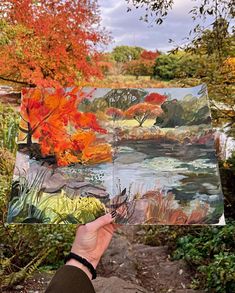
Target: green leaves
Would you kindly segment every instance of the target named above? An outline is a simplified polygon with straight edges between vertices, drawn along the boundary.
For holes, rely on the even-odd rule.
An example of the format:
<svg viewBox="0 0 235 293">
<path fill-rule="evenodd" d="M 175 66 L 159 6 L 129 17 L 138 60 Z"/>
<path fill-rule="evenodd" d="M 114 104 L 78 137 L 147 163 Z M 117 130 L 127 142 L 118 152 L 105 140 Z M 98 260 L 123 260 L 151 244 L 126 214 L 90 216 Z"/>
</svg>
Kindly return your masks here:
<svg viewBox="0 0 235 293">
<path fill-rule="evenodd" d="M 220 293 L 227 292 L 234 292 L 235 286 L 235 249 L 234 245 L 235 239 L 235 228 L 234 221 L 223 227 L 209 227 L 201 230 L 198 235 L 192 234 L 179 238 L 176 249 L 173 255 L 175 259 L 185 259 L 189 265 L 197 271 L 197 283 L 209 292 L 216 292 Z"/>
</svg>

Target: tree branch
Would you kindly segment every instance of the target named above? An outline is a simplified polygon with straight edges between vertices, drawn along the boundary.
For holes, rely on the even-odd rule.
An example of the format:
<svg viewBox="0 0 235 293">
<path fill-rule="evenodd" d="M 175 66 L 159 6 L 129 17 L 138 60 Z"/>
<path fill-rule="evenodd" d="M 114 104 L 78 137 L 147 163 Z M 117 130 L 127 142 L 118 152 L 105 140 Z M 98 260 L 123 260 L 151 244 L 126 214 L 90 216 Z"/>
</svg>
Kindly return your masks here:
<svg viewBox="0 0 235 293">
<path fill-rule="evenodd" d="M 35 84 L 27 83 L 28 82 L 19 81 L 9 78 L 1 76 L 0 77 L 1 81 L 2 80 L 11 82 L 25 85 L 29 85 L 31 87 L 35 87 L 36 85 Z"/>
</svg>

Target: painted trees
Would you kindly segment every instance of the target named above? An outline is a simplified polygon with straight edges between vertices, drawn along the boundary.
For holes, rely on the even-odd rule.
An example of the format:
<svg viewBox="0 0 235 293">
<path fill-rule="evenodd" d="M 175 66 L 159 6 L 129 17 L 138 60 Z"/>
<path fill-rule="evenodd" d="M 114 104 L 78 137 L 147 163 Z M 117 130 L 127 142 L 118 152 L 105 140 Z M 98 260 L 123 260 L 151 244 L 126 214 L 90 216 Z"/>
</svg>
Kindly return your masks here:
<svg viewBox="0 0 235 293">
<path fill-rule="evenodd" d="M 158 105 L 162 105 L 167 99 L 167 96 L 166 95 L 162 95 L 158 93 L 151 93 L 145 97 L 145 102 Z"/>
<path fill-rule="evenodd" d="M 140 128 L 146 120 L 150 118 L 155 118 L 160 115 L 161 115 L 162 111 L 161 107 L 160 106 L 147 103 L 140 103 L 130 107 L 125 113 L 127 118 L 132 118 L 136 120 L 139 124 Z"/>
<path fill-rule="evenodd" d="M 124 112 L 120 109 L 113 107 L 111 107 L 106 110 L 106 114 L 111 117 L 112 117 L 112 120 L 115 121 L 123 117 L 124 116 Z"/>
<path fill-rule="evenodd" d="M 32 1 L 34 0 L 23 0 L 19 1 L 11 0 L 3 0 L 0 4 L 0 25 L 1 29 L 0 44 L 0 77 L 30 84 L 43 86 L 60 85 L 66 86 L 87 79 L 91 76 L 101 76 L 101 72 L 97 64 L 97 59 L 96 44 L 106 43 L 108 39 L 105 31 L 99 28 L 100 20 L 96 2 L 84 0 L 66 0 L 62 1 L 46 0 Z"/>
<path fill-rule="evenodd" d="M 75 88 L 69 91 L 62 89 L 58 89 L 50 90 L 49 89 L 31 89 L 23 90 L 23 97 L 21 107 L 21 120 L 20 127 L 21 135 L 24 134 L 23 140 L 25 140 L 27 148 L 31 150 L 34 141 L 39 144 L 42 157 L 50 155 L 54 155 L 58 165 L 67 165 L 78 162 L 83 163 L 98 161 L 106 161 L 110 159 L 111 152 L 111 148 L 108 144 L 102 143 L 97 144 L 96 139 L 96 133 L 103 133 L 107 132 L 98 124 L 95 114 L 87 112 L 86 114 L 78 111 L 78 104 L 88 96 L 84 93 L 80 92 Z"/>
</svg>

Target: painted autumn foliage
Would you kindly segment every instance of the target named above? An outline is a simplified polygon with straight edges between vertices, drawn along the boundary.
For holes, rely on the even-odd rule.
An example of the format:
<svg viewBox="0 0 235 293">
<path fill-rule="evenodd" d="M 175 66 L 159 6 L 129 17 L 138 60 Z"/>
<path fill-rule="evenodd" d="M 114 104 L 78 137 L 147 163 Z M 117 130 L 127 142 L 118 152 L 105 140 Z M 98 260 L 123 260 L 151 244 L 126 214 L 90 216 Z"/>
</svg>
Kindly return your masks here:
<svg viewBox="0 0 235 293">
<path fill-rule="evenodd" d="M 125 113 L 126 117 L 135 119 L 139 124 L 140 128 L 146 120 L 150 118 L 155 118 L 160 115 L 161 115 L 162 111 L 161 107 L 160 106 L 151 104 L 144 102 L 145 103 L 141 103 L 131 106 Z"/>
<path fill-rule="evenodd" d="M 120 109 L 113 107 L 111 107 L 106 110 L 106 114 L 111 117 L 112 117 L 112 118 L 115 122 L 116 120 L 121 118 L 124 117 L 124 112 Z"/>
<path fill-rule="evenodd" d="M 160 105 L 164 103 L 167 99 L 167 96 L 166 95 L 162 95 L 158 93 L 151 93 L 145 97 L 145 102 L 153 104 Z"/>
<path fill-rule="evenodd" d="M 75 82 L 80 82 L 87 79 L 92 76 L 101 76 L 102 74 L 97 63 L 97 58 L 96 45 L 106 43 L 108 38 L 104 30 L 99 29 L 100 19 L 97 5 L 95 1 L 79 0 L 66 0 L 62 1 L 46 0 L 32 1 L 34 0 L 23 0 L 19 1 L 11 0 L 3 0 L 0 4 L 0 17 L 1 35 L 2 33 L 0 48 L 0 75 L 7 80 L 7 78 L 26 83 L 43 86 L 71 85 Z"/>
<path fill-rule="evenodd" d="M 37 89 L 24 89 L 22 93 L 23 97 L 21 107 L 21 118 L 20 128 L 21 134 L 23 133 L 29 149 L 32 147 L 33 142 L 39 143 L 42 156 L 54 155 L 59 166 L 80 162 L 85 163 L 90 163 L 108 161 L 111 156 L 111 147 L 105 143 L 97 143 L 96 138 L 96 133 L 106 133 L 106 131 L 100 126 L 94 113 L 82 113 L 77 110 L 79 103 L 90 95 L 79 91 L 75 88 L 69 91 L 62 89 Z"/>
</svg>

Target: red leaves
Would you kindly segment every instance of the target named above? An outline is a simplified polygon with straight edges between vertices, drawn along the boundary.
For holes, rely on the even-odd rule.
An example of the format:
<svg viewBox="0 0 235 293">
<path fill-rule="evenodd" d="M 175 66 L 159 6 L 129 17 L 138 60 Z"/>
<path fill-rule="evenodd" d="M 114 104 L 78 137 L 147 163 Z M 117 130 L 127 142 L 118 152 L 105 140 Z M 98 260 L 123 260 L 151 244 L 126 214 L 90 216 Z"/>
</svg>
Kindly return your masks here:
<svg viewBox="0 0 235 293">
<path fill-rule="evenodd" d="M 159 94 L 160 93 L 151 93 L 145 97 L 145 102 L 153 104 L 160 105 L 164 103 L 167 100 L 167 96 Z"/>
<path fill-rule="evenodd" d="M 157 51 L 149 51 L 145 50 L 140 54 L 142 55 L 140 55 L 142 59 L 149 60 L 154 60 L 161 54 Z"/>
</svg>

